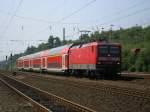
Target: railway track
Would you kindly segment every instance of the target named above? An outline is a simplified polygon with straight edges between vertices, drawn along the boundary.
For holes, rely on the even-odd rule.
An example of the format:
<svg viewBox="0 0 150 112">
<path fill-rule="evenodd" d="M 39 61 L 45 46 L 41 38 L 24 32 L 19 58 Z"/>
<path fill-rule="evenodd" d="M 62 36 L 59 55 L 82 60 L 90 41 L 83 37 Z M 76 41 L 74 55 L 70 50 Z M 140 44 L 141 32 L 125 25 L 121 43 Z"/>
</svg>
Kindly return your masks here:
<svg viewBox="0 0 150 112">
<path fill-rule="evenodd" d="M 15 79 L 7 75 L 1 74 L 0 76 L 0 80 L 9 87 L 22 96 L 29 101 L 30 101 L 34 108 L 38 108 L 39 112 L 95 112 L 95 111 L 88 108 L 75 103 L 62 98 L 55 95 L 41 90 L 37 88 L 31 86 Z"/>
<path fill-rule="evenodd" d="M 131 97 L 145 100 L 150 101 L 150 91 L 148 90 L 144 90 L 134 89 L 122 87 L 111 85 L 103 84 L 95 85 L 97 84 L 86 83 L 78 81 L 79 82 L 68 80 L 67 81 L 64 79 L 58 79 L 50 77 L 47 79 L 45 80 L 50 80 L 50 81 L 55 83 L 60 82 L 58 83 L 65 84 L 67 86 L 69 82 L 69 85 L 71 85 L 75 87 L 82 88 L 88 88 L 90 89 L 104 91 L 106 93 L 111 94 L 109 95 L 113 94 L 124 95 Z M 42 75 L 43 76 L 38 75 L 34 75 L 32 74 L 33 77 L 37 76 L 40 77 L 45 77 Z"/>
<path fill-rule="evenodd" d="M 149 91 L 144 91 L 136 89 L 132 89 L 120 87 L 111 85 L 102 84 L 98 86 L 95 85 L 94 87 L 92 84 L 92 86 L 89 84 L 85 84 L 80 82 L 76 83 L 74 83 L 70 81 L 69 80 L 69 84 L 75 87 L 82 88 L 87 88 L 96 90 L 100 90 L 110 94 L 117 94 L 130 96 L 139 98 L 148 100 L 149 102 L 150 100 L 150 96 Z M 59 82 L 59 83 L 66 84 L 67 86 L 68 82 L 67 84 L 65 80 L 59 80 Z M 56 83 L 58 82 L 58 80 L 56 79 L 52 79 L 50 80 Z"/>
<path fill-rule="evenodd" d="M 24 94 L 15 88 L 11 85 L 1 78 L 0 77 L 0 81 L 12 90 L 19 95 L 24 99 L 28 101 L 31 105 L 37 112 L 51 112 L 49 110 L 40 104 L 36 102 L 29 97 Z M 37 110 L 38 110 L 39 111 L 37 111 Z"/>
</svg>

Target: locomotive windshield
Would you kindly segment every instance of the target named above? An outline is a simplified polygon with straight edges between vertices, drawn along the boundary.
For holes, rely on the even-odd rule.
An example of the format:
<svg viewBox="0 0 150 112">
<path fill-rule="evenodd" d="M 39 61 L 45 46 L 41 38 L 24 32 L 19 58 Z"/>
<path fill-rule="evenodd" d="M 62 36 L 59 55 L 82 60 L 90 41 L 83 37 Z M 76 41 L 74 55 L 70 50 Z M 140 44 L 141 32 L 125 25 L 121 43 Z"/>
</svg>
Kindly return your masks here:
<svg viewBox="0 0 150 112">
<path fill-rule="evenodd" d="M 113 55 L 119 55 L 120 53 L 120 48 L 116 46 L 106 45 L 102 45 L 104 46 L 99 46 L 98 54 L 101 56 L 107 56 L 108 54 Z"/>
<path fill-rule="evenodd" d="M 120 51 L 119 47 L 113 46 L 111 46 L 110 49 L 110 54 L 119 54 L 120 52 Z"/>
<path fill-rule="evenodd" d="M 101 46 L 99 49 L 101 54 L 108 54 L 108 46 Z"/>
</svg>

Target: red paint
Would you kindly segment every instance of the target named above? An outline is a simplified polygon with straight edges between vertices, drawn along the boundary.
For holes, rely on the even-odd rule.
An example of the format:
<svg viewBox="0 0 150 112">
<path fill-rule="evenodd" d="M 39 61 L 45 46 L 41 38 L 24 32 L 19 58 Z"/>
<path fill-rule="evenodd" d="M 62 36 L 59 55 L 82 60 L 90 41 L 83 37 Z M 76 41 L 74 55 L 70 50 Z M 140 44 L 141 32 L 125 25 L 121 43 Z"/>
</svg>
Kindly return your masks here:
<svg viewBox="0 0 150 112">
<path fill-rule="evenodd" d="M 91 44 L 88 45 L 88 43 L 86 46 L 82 46 L 79 48 L 71 48 L 69 52 L 70 52 L 69 55 L 69 64 L 96 64 L 96 58 L 97 52 L 96 54 L 97 51 L 96 46 L 98 45 L 93 44 L 89 45 Z"/>
</svg>

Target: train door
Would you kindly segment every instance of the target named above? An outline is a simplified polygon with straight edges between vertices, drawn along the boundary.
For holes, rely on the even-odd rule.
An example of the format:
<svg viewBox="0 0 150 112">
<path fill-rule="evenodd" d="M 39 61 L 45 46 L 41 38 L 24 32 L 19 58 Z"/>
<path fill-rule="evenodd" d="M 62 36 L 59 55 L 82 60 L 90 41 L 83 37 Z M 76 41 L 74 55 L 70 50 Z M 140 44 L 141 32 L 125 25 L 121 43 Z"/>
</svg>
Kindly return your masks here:
<svg viewBox="0 0 150 112">
<path fill-rule="evenodd" d="M 68 62 L 67 59 L 67 54 L 63 54 L 62 57 L 62 69 L 67 69 Z"/>
<path fill-rule="evenodd" d="M 42 59 L 42 68 L 46 68 L 46 57 L 45 57 L 43 58 Z"/>
<path fill-rule="evenodd" d="M 29 68 L 31 68 L 31 58 L 29 61 Z"/>
</svg>

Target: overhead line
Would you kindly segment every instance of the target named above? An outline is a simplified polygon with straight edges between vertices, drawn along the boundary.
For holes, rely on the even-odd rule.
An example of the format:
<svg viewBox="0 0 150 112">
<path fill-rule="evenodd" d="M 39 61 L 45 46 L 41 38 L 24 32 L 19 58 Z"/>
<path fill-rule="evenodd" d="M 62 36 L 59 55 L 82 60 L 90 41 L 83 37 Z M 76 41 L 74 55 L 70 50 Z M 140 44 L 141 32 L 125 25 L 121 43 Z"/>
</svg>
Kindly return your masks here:
<svg viewBox="0 0 150 112">
<path fill-rule="evenodd" d="M 95 2 L 97 0 L 93 0 L 89 2 L 80 8 L 71 13 L 60 20 L 58 21 L 48 21 L 43 19 L 39 19 L 27 17 L 20 16 L 15 14 L 14 13 L 13 18 L 14 16 L 22 19 L 29 19 L 30 20 L 43 22 L 50 23 L 55 23 L 60 24 L 58 23 L 63 24 L 80 24 L 78 23 L 61 23 L 61 21 L 63 21 L 68 18 L 79 12 L 90 5 L 91 4 Z M 0 12 L 10 15 L 12 14 L 9 12 L 5 12 L 1 10 L 0 11 Z M 9 28 L 6 27 L 5 29 L 7 30 Z M 4 33 L 6 32 L 5 30 Z M 9 26 L 8 24 L 7 26 Z M 47 27 L 46 26 L 46 28 L 47 28 Z M 42 29 L 42 31 L 43 31 L 43 30 Z M 38 31 L 38 33 L 39 33 L 39 32 Z"/>
<path fill-rule="evenodd" d="M 133 5 L 121 10 L 116 13 L 110 15 L 117 15 L 121 13 L 123 11 L 129 10 L 136 7 L 140 5 L 144 2 L 146 1 L 144 0 L 141 1 Z M 68 36 L 73 36 L 79 33 L 77 32 L 74 33 L 70 35 L 67 36 L 70 37 Z M 101 18 L 101 19 L 104 18 L 111 16 L 109 15 L 107 16 Z M 102 25 L 102 24 L 101 23 L 101 25 Z M 88 28 L 89 28 L 89 27 L 88 26 Z"/>
<path fill-rule="evenodd" d="M 34 21 L 42 22 L 47 23 L 62 24 L 79 24 L 81 23 L 77 23 L 73 22 L 71 23 L 65 22 L 64 23 L 62 22 L 58 23 L 58 21 L 50 21 L 43 19 L 34 18 L 30 17 L 26 17 L 18 15 L 13 15 L 16 17 L 21 18 L 19 19 L 24 19 Z M 87 6 L 96 1 L 97 0 L 94 0 L 88 3 L 82 7 L 73 12 L 60 20 L 60 21 L 65 19 L 66 18 L 67 20 L 67 17 L 71 16 L 76 13 L 87 7 Z M 127 10 L 131 9 L 137 6 L 142 4 L 142 3 L 146 1 L 144 0 L 142 0 L 142 1 L 127 8 Z M 8 15 L 12 15 L 12 13 L 3 11 L 4 10 L 0 10 L 0 12 Z M 115 15 L 118 14 L 122 12 L 122 10 L 120 11 L 119 11 L 116 13 L 111 15 Z M 123 10 L 125 10 L 124 8 Z"/>
<path fill-rule="evenodd" d="M 121 20 L 129 17 L 137 14 L 145 11 L 150 10 L 150 7 L 145 8 L 140 10 L 138 10 L 130 14 L 120 17 L 110 20 L 110 21 L 99 24 L 100 26 L 108 24 L 110 24 L 115 21 L 120 21 Z M 73 34 L 66 37 L 68 37 L 73 36 L 79 33 L 77 32 Z M 91 27 L 88 27 L 85 29 L 89 28 Z"/>
<path fill-rule="evenodd" d="M 26 17 L 18 15 L 13 15 L 16 17 L 21 19 L 34 21 L 48 23 L 59 24 L 79 24 L 81 23 L 69 22 L 71 23 L 67 22 L 60 22 L 58 23 L 58 21 L 50 21 L 43 19 L 34 18 L 30 17 Z M 12 13 L 3 11 L 4 10 L 0 10 L 1 13 L 9 15 L 12 15 Z"/>
<path fill-rule="evenodd" d="M 73 12 L 68 15 L 64 17 L 60 20 L 58 21 L 64 21 L 66 19 L 70 18 L 70 17 L 84 9 L 96 1 L 97 0 L 93 0 L 89 2 L 83 6 Z"/>
<path fill-rule="evenodd" d="M 49 21 L 44 19 L 40 19 L 28 17 L 25 17 L 17 15 L 15 16 L 22 19 L 28 19 L 29 20 L 42 22 L 47 23 L 61 24 L 78 24 L 80 23 L 76 23 L 70 22 L 71 23 L 65 22 L 59 22 L 59 23 L 56 21 Z"/>
<path fill-rule="evenodd" d="M 119 21 L 123 19 L 124 19 L 137 14 L 145 11 L 150 10 L 150 7 L 145 8 L 140 10 L 138 10 L 130 14 L 120 17 L 113 19 L 107 22 L 105 22 L 99 25 L 104 25 L 115 21 Z"/>
<path fill-rule="evenodd" d="M 121 13 L 134 8 L 138 6 L 142 6 L 140 5 L 147 1 L 143 0 L 139 2 L 134 4 L 135 5 L 132 5 L 128 7 L 117 12 L 110 15 L 105 16 L 101 18 L 98 19 L 101 19 L 112 16 L 116 15 L 121 14 Z M 97 19 L 96 21 L 98 21 Z"/>
<path fill-rule="evenodd" d="M 93 0 L 89 2 L 83 6 L 78 9 L 77 10 L 69 14 L 70 14 L 61 19 L 61 20 L 57 21 L 59 24 L 61 21 L 64 21 L 66 19 L 74 15 L 74 14 L 78 13 L 80 11 L 89 6 L 90 4 L 94 3 L 96 0 Z M 38 33 L 41 32 L 41 31 L 37 32 L 36 34 Z M 48 27 L 45 28 L 44 30 L 47 29 Z M 43 30 L 42 31 L 43 31 Z"/>
<path fill-rule="evenodd" d="M 21 5 L 23 1 L 24 0 L 20 0 L 20 1 L 15 11 L 14 12 L 14 13 L 11 17 L 8 23 L 4 29 L 1 35 L 2 36 L 5 34 L 8 29 L 10 24 L 11 24 L 12 21 L 15 16 L 15 15 L 19 9 L 19 8 Z"/>
</svg>

